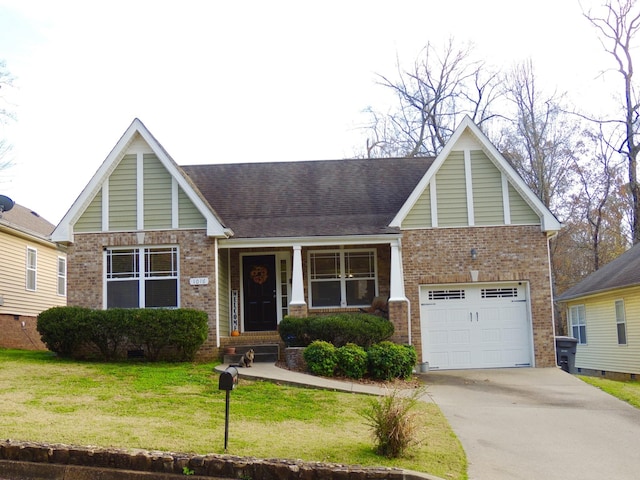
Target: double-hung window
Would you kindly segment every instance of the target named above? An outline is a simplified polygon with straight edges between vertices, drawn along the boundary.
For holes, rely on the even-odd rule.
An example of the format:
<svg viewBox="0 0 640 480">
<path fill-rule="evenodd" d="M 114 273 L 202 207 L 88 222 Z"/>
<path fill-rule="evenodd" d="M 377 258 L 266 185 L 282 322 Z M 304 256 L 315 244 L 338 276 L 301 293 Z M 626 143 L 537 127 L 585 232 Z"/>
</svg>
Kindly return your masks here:
<svg viewBox="0 0 640 480">
<path fill-rule="evenodd" d="M 577 339 L 579 344 L 587 344 L 586 329 L 586 313 L 584 305 L 578 305 L 576 306 L 571 306 L 569 312 L 571 329 L 573 337 Z"/>
<path fill-rule="evenodd" d="M 31 247 L 27 247 L 26 262 L 26 289 L 32 291 L 36 291 L 37 285 L 37 250 Z"/>
<path fill-rule="evenodd" d="M 138 248 L 120 248 L 106 249 L 106 288 L 107 308 L 170 308 L 179 306 L 178 301 L 179 297 L 178 286 L 179 272 L 177 247 L 142 247 Z"/>
<path fill-rule="evenodd" d="M 377 293 L 376 250 L 341 250 L 339 251 L 317 251 L 309 253 L 309 267 L 310 299 L 311 307 L 352 307 L 369 305 Z"/>
<path fill-rule="evenodd" d="M 617 341 L 619 345 L 627 345 L 626 324 L 626 320 L 624 304 L 624 300 L 616 300 L 615 303 L 616 323 L 617 331 Z"/>
<path fill-rule="evenodd" d="M 66 296 L 66 258 L 62 257 L 58 257 L 57 283 L 57 294 L 61 296 Z"/>
</svg>

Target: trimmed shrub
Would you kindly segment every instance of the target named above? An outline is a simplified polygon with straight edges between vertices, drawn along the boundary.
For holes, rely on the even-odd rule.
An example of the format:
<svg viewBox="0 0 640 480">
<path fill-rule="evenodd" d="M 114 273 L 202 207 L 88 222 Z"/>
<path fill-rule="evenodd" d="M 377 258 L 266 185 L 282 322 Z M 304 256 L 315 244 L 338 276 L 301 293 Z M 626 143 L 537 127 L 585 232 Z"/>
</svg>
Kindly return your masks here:
<svg viewBox="0 0 640 480">
<path fill-rule="evenodd" d="M 42 312 L 38 317 L 37 328 L 44 342 L 50 350 L 62 356 L 80 358 L 86 355 L 88 348 L 93 348 L 102 360 L 112 360 L 121 358 L 127 349 L 131 347 L 144 350 L 147 360 L 192 360 L 206 339 L 208 331 L 208 318 L 205 312 L 189 309 L 119 309 L 95 310 L 79 307 L 55 307 Z"/>
<path fill-rule="evenodd" d="M 345 313 L 341 314 L 323 316 L 295 317 L 287 316 L 280 322 L 278 329 L 280 336 L 287 346 L 305 347 L 317 340 L 326 341 L 338 347 L 351 343 L 367 348 L 376 343 L 389 339 L 394 333 L 393 324 L 386 319 L 375 315 L 360 313 Z"/>
<path fill-rule="evenodd" d="M 323 341 L 314 341 L 303 351 L 303 356 L 310 372 L 316 375 L 325 376 L 329 377 L 333 376 L 336 369 L 337 363 L 336 351 L 335 346 L 330 343 Z"/>
<path fill-rule="evenodd" d="M 347 377 L 355 379 L 359 379 L 363 377 L 367 371 L 368 357 L 366 351 L 361 347 L 353 343 L 349 343 L 336 349 L 337 367 L 338 373 Z"/>
<path fill-rule="evenodd" d="M 71 357 L 87 340 L 87 322 L 90 309 L 81 307 L 53 307 L 40 313 L 37 318 L 37 329 L 41 336 L 42 341 L 44 342 L 48 349 L 56 353 L 62 357 Z"/>
<path fill-rule="evenodd" d="M 410 378 L 417 360 L 417 354 L 414 347 L 409 345 L 401 345 L 388 341 L 384 341 L 372 346 L 368 351 L 368 356 L 369 372 L 374 379 L 389 381 L 395 378 Z"/>
</svg>

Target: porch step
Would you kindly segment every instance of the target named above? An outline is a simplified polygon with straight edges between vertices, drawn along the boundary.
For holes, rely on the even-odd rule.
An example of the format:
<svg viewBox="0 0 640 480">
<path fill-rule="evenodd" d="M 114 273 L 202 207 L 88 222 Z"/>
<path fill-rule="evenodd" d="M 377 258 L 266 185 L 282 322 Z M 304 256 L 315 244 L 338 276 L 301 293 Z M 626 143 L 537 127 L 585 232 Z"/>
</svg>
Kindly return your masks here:
<svg viewBox="0 0 640 480">
<path fill-rule="evenodd" d="M 256 345 L 254 346 L 250 345 L 236 346 L 236 354 L 225 354 L 223 357 L 223 363 L 228 364 L 238 364 L 244 353 L 250 349 L 254 349 L 254 362 L 256 363 L 260 362 L 271 363 L 278 361 L 279 351 L 279 345 L 275 344 L 271 345 Z"/>
</svg>

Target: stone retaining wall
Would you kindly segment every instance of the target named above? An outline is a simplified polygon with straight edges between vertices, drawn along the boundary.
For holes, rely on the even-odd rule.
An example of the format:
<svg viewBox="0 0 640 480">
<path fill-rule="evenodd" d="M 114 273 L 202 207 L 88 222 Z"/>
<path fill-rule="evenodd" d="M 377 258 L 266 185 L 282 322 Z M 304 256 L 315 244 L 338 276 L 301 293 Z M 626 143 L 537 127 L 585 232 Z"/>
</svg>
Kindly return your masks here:
<svg viewBox="0 0 640 480">
<path fill-rule="evenodd" d="M 28 442 L 0 441 L 0 478 L 12 478 L 76 480 L 90 479 L 111 480 L 147 478 L 170 479 L 187 476 L 195 480 L 238 478 L 256 480 L 407 480 L 440 480 L 433 476 L 395 468 L 372 468 L 296 460 L 264 459 L 213 454 L 201 455 L 139 450 L 124 450 L 109 448 Z"/>
</svg>

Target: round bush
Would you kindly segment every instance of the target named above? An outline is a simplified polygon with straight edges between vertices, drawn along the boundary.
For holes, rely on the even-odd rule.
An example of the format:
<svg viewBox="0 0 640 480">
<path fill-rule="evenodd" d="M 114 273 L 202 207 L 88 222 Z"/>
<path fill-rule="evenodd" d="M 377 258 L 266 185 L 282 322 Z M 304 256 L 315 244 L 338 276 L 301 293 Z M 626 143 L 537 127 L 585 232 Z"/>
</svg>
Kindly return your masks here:
<svg viewBox="0 0 640 480">
<path fill-rule="evenodd" d="M 417 355 L 414 347 L 409 345 L 401 345 L 388 341 L 384 341 L 372 346 L 368 351 L 369 370 L 373 378 L 388 381 L 397 378 L 410 378 L 417 360 Z"/>
<path fill-rule="evenodd" d="M 311 373 L 322 376 L 333 376 L 337 365 L 336 349 L 333 344 L 323 341 L 315 341 L 304 349 L 303 356 Z"/>
<path fill-rule="evenodd" d="M 353 379 L 359 379 L 363 377 L 367 371 L 367 367 L 368 359 L 366 351 L 361 347 L 353 343 L 349 343 L 336 349 L 337 365 L 337 369 L 340 374 Z"/>
</svg>

